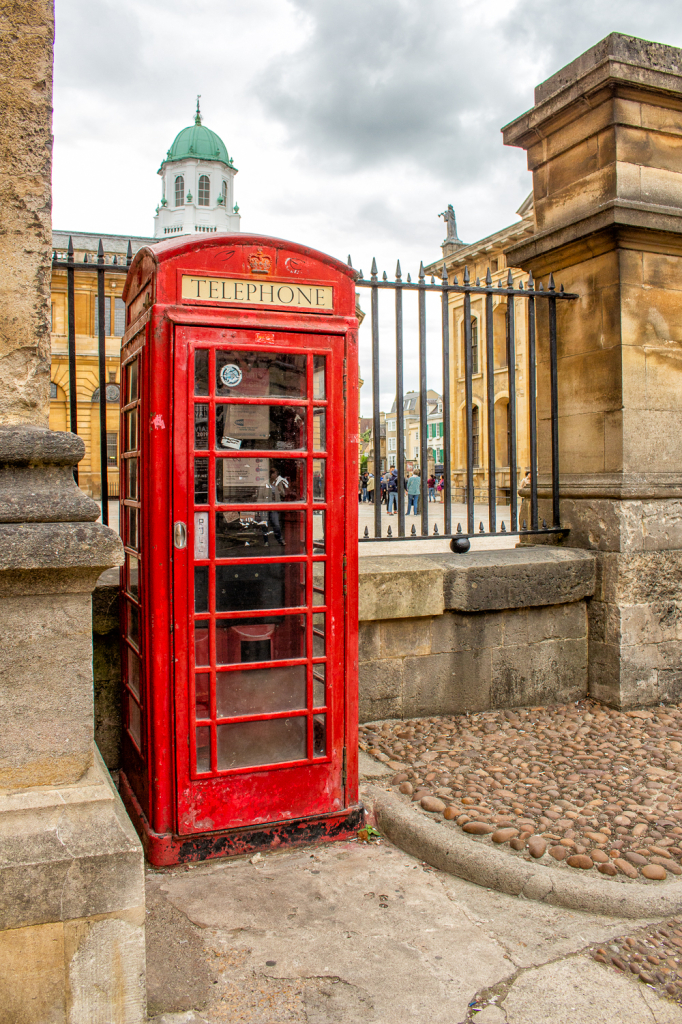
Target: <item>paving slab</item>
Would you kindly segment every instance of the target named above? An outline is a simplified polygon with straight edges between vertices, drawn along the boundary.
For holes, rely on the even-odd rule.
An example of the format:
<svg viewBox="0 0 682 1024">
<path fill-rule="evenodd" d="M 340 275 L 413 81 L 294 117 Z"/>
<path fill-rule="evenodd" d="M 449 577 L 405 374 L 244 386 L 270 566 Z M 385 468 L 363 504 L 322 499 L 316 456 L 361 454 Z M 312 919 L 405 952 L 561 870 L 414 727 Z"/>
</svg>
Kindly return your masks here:
<svg viewBox="0 0 682 1024">
<path fill-rule="evenodd" d="M 148 871 L 148 969 L 154 997 L 150 1002 L 154 1024 L 286 1024 L 394 1024 L 400 1022 L 459 1024 L 476 1020 L 485 1024 L 540 1022 L 583 1024 L 682 1024 L 681 1006 L 632 978 L 591 959 L 596 946 L 650 924 L 566 910 L 491 891 L 434 869 L 383 841 L 369 844 L 346 842 L 268 854 L 256 861 L 240 858 L 189 867 Z"/>
</svg>

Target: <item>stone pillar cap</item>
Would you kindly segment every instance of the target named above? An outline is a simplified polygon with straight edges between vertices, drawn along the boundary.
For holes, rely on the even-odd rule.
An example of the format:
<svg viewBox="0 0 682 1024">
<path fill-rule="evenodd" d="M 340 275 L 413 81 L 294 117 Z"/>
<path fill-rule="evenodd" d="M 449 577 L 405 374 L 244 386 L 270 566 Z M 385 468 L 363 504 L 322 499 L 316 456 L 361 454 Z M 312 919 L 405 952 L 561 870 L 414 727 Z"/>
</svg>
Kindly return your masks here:
<svg viewBox="0 0 682 1024">
<path fill-rule="evenodd" d="M 42 427 L 22 424 L 14 426 L 3 426 L 0 430 L 0 465 L 12 465 L 23 466 L 44 464 L 76 466 L 85 455 L 85 446 L 83 440 L 73 433 L 53 431 Z"/>
</svg>

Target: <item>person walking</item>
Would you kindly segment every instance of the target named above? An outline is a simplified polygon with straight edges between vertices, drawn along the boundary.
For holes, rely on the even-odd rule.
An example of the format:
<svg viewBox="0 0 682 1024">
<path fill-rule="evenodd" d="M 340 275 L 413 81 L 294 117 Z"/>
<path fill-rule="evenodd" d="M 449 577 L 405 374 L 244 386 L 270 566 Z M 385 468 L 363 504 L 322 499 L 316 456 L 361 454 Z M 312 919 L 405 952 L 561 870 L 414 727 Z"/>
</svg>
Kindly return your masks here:
<svg viewBox="0 0 682 1024">
<path fill-rule="evenodd" d="M 408 505 L 407 512 L 408 516 L 413 507 L 415 517 L 418 513 L 419 498 L 421 485 L 420 473 L 419 469 L 415 469 L 409 478 L 407 484 Z"/>
<path fill-rule="evenodd" d="M 436 482 L 435 477 L 432 472 L 427 481 L 428 493 L 428 501 L 431 502 L 436 500 L 435 490 Z"/>
<path fill-rule="evenodd" d="M 365 470 L 361 477 L 362 493 L 362 501 L 366 503 L 368 499 L 367 494 L 368 473 Z"/>
<path fill-rule="evenodd" d="M 388 495 L 387 515 L 397 514 L 398 508 L 398 480 L 397 469 L 393 467 L 390 474 L 387 487 Z"/>
<path fill-rule="evenodd" d="M 375 484 L 374 475 L 371 473 L 369 473 L 367 483 L 367 494 L 369 503 L 374 503 L 374 492 Z"/>
<path fill-rule="evenodd" d="M 444 504 L 444 490 L 445 486 L 444 481 L 444 476 L 440 476 L 437 483 L 436 487 L 436 491 L 440 502 Z"/>
</svg>

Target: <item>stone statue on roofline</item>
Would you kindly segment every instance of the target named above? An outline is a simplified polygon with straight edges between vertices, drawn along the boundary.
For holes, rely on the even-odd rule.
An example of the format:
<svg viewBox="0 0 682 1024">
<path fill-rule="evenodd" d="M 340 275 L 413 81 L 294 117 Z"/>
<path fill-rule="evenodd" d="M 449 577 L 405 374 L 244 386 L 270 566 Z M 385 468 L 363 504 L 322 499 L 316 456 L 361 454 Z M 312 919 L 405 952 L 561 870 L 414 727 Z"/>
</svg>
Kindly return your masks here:
<svg viewBox="0 0 682 1024">
<path fill-rule="evenodd" d="M 465 244 L 458 238 L 455 212 L 452 204 L 449 204 L 446 211 L 439 213 L 438 216 L 444 218 L 446 226 L 446 238 L 444 244 L 452 244 L 461 245 Z"/>
</svg>

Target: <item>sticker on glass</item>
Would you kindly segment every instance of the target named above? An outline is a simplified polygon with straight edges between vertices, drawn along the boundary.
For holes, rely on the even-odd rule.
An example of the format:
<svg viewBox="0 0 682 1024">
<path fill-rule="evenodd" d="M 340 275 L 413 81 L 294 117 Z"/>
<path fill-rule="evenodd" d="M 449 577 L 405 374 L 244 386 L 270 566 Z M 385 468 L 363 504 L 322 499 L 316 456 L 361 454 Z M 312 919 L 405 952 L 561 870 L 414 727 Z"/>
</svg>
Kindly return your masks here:
<svg viewBox="0 0 682 1024">
<path fill-rule="evenodd" d="M 225 364 L 220 371 L 220 379 L 225 386 L 232 388 L 237 387 L 242 381 L 242 370 L 235 364 Z"/>
<path fill-rule="evenodd" d="M 239 450 L 241 448 L 242 440 L 238 438 L 228 437 L 230 436 L 223 435 L 221 442 L 222 447 L 229 449 L 235 450 Z"/>
</svg>

